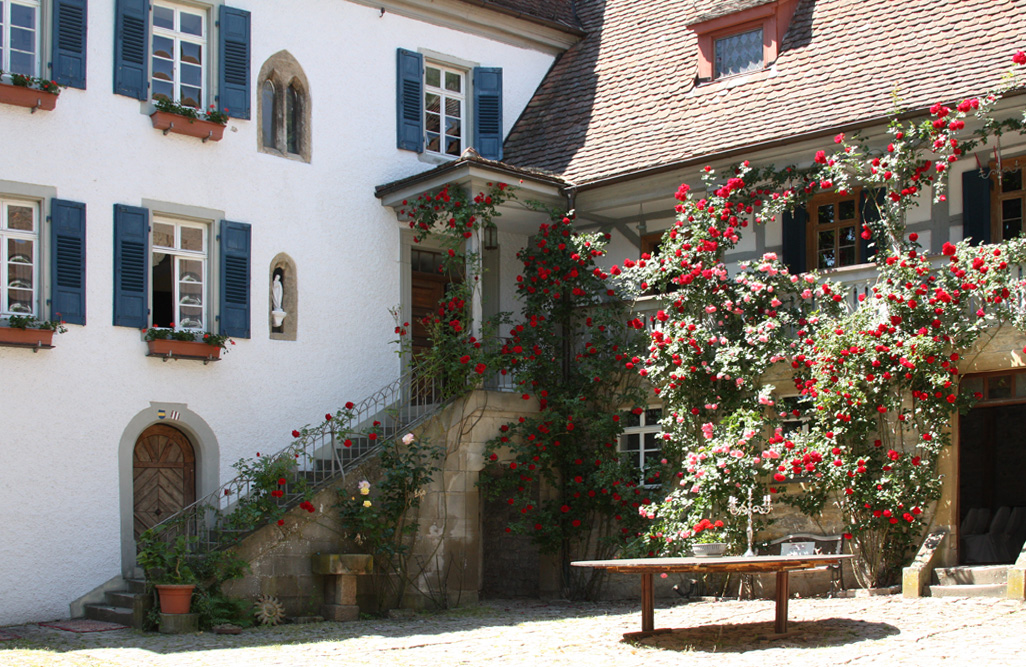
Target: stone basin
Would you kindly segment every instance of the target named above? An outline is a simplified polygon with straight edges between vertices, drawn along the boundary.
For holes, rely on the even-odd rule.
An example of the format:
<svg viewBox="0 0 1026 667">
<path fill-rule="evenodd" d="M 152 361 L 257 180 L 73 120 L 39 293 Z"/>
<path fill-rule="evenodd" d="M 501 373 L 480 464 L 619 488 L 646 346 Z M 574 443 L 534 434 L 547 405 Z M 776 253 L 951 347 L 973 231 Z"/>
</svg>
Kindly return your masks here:
<svg viewBox="0 0 1026 667">
<path fill-rule="evenodd" d="M 352 575 L 371 574 L 373 566 L 373 557 L 369 554 L 315 554 L 311 556 L 313 573 L 321 575 Z"/>
</svg>

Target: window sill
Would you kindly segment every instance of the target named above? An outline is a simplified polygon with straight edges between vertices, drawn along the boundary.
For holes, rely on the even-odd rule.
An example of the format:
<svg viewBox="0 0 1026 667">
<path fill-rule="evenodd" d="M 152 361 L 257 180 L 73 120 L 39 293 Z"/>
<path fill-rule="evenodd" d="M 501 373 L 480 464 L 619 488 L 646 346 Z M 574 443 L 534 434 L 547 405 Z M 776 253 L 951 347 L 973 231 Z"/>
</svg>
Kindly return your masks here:
<svg viewBox="0 0 1026 667">
<path fill-rule="evenodd" d="M 33 88 L 0 83 L 0 103 L 29 108 L 33 114 L 38 109 L 50 111 L 55 109 L 58 95 Z"/>
<path fill-rule="evenodd" d="M 173 113 L 158 110 L 153 112 L 150 116 L 154 128 L 162 130 L 164 135 L 172 133 L 199 138 L 204 142 L 221 140 L 226 126 L 206 120 L 189 118 Z"/>
<path fill-rule="evenodd" d="M 220 361 L 221 347 L 198 341 L 184 341 L 165 339 L 147 341 L 149 357 L 159 357 L 165 362 L 170 359 L 184 359 L 202 361 L 205 365 L 211 361 Z"/>
<path fill-rule="evenodd" d="M 13 327 L 0 327 L 0 346 L 32 348 L 34 352 L 40 349 L 53 349 L 52 340 L 54 334 L 53 330 L 29 328 L 24 329 Z"/>
</svg>

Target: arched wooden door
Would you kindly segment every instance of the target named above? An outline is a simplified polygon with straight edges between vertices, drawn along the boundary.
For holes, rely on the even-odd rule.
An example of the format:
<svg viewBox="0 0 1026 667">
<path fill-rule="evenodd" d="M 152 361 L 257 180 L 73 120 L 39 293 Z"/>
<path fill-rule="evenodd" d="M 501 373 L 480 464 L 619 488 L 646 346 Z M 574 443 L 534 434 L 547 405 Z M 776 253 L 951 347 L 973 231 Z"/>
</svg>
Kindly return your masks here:
<svg viewBox="0 0 1026 667">
<path fill-rule="evenodd" d="M 195 501 L 195 456 L 192 444 L 182 432 L 170 426 L 157 424 L 149 427 L 140 436 L 135 445 L 133 459 L 134 532 L 136 540 L 147 529 L 165 519 L 172 514 Z"/>
</svg>

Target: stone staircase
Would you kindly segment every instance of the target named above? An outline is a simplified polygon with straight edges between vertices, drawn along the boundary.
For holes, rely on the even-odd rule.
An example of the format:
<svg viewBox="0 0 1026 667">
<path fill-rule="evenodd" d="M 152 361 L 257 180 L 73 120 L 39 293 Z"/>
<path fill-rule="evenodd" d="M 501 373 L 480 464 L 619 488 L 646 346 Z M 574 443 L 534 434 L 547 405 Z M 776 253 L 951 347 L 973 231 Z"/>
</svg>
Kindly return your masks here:
<svg viewBox="0 0 1026 667">
<path fill-rule="evenodd" d="M 85 617 L 88 619 L 122 624 L 137 629 L 142 629 L 146 617 L 153 602 L 152 593 L 147 593 L 145 581 L 140 579 L 132 579 L 125 581 L 129 589 L 118 591 L 109 591 L 105 593 L 105 603 L 85 605 Z"/>
<path fill-rule="evenodd" d="M 928 588 L 930 597 L 995 597 L 1002 598 L 1006 596 L 1009 565 L 984 565 L 982 566 L 962 566 L 946 568 L 937 568 L 933 571 L 932 584 Z"/>
</svg>

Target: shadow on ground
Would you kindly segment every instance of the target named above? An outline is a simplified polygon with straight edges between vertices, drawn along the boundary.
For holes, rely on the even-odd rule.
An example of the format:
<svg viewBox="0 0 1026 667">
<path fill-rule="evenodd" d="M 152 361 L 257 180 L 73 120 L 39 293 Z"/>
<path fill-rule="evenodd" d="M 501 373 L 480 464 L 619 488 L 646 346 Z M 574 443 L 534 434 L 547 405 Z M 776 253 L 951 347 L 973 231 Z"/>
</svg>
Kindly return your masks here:
<svg viewBox="0 0 1026 667">
<path fill-rule="evenodd" d="M 890 624 L 843 618 L 830 618 L 820 620 L 789 623 L 787 635 L 774 635 L 774 622 L 729 623 L 686 628 L 676 628 L 641 639 L 632 640 L 624 639 L 626 643 L 669 651 L 730 653 L 775 647 L 792 647 L 815 648 L 841 645 L 864 641 L 875 640 L 901 633 L 898 628 Z"/>
</svg>

